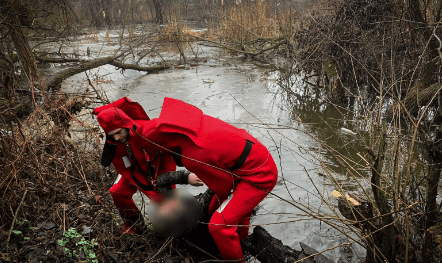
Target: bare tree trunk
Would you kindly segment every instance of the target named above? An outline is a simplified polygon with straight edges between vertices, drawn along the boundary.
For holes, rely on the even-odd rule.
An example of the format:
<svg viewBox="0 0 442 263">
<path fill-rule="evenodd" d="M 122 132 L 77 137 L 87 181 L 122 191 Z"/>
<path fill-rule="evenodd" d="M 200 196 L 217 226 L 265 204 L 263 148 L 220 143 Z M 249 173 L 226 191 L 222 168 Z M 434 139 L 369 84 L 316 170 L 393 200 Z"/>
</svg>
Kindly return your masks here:
<svg viewBox="0 0 442 263">
<path fill-rule="evenodd" d="M 429 101 L 434 94 L 440 91 L 440 83 L 435 83 L 434 75 L 437 64 L 439 55 L 437 50 L 438 44 L 433 34 L 433 30 L 426 20 L 425 20 L 420 8 L 419 0 L 406 0 L 407 8 L 407 12 L 410 19 L 410 24 L 412 29 L 416 29 L 424 46 L 428 43 L 427 51 L 424 57 L 426 58 L 421 70 L 419 82 L 416 89 L 421 86 L 425 89 L 421 91 L 410 92 L 414 97 L 412 95 L 410 102 L 415 99 L 418 108 L 427 101 L 420 101 L 421 97 Z M 436 202 L 437 188 L 442 167 L 442 159 L 440 146 L 442 137 L 441 131 L 436 133 L 436 138 L 430 139 L 431 141 L 426 144 L 429 146 L 428 161 L 429 165 L 427 193 L 426 200 L 426 205 L 427 219 L 430 226 L 436 219 L 439 214 Z M 437 8 L 436 21 L 439 21 L 442 7 L 442 1 L 437 2 Z M 424 94 L 427 90 L 431 91 L 427 94 Z"/>
<path fill-rule="evenodd" d="M 105 25 L 106 28 L 110 28 L 112 26 L 111 15 L 112 15 L 111 12 L 112 8 L 111 7 L 112 4 L 110 0 L 101 0 L 101 5 L 103 13 L 103 17 Z"/>
<path fill-rule="evenodd" d="M 390 214 L 391 210 L 388 200 L 384 192 L 385 187 L 381 186 L 381 177 L 386 148 L 387 147 L 386 136 L 386 124 L 383 123 L 381 132 L 378 152 L 377 156 L 374 156 L 374 163 L 372 169 L 372 175 L 371 182 L 375 201 L 381 216 L 381 225 L 377 227 L 382 229 L 375 233 L 373 237 L 375 247 L 372 248 L 374 258 L 366 258 L 367 262 L 384 262 L 384 256 L 388 263 L 389 262 L 394 262 L 394 256 L 395 252 L 394 248 L 395 244 L 395 237 L 392 214 Z M 380 256 L 380 254 L 384 255 Z"/>
<path fill-rule="evenodd" d="M 37 71 L 37 67 L 26 36 L 22 29 L 20 21 L 17 15 L 16 6 L 20 2 L 16 2 L 15 4 L 11 5 L 11 11 L 7 16 L 9 22 L 4 24 L 7 26 L 10 31 L 11 38 L 14 44 L 16 51 L 18 54 L 19 60 L 23 70 L 27 76 L 26 77 L 31 81 L 37 81 L 39 78 Z"/>
<path fill-rule="evenodd" d="M 181 58 L 183 59 L 182 63 L 187 63 L 187 59 L 185 55 L 184 48 L 184 42 L 182 33 L 181 26 L 179 21 L 177 21 L 177 33 L 176 40 L 177 44 L 180 54 L 180 61 L 181 63 Z"/>
<path fill-rule="evenodd" d="M 429 163 L 428 182 L 428 186 L 426 200 L 426 206 L 427 218 L 429 222 L 429 225 L 433 225 L 437 219 L 439 214 L 439 210 L 436 201 L 438 187 L 438 183 L 440 178 L 442 167 L 442 155 L 441 148 L 442 132 L 438 131 L 435 139 L 435 143 L 428 143 L 430 144 L 428 157 Z"/>
<path fill-rule="evenodd" d="M 158 0 L 153 0 L 154 8 L 155 8 L 156 18 L 156 23 L 158 24 L 162 24 L 164 23 L 163 16 L 162 6 L 160 1 Z"/>
<path fill-rule="evenodd" d="M 425 47 L 428 41 L 427 51 L 426 49 L 423 64 L 420 71 L 419 78 L 419 84 L 426 87 L 434 82 L 433 78 L 437 60 L 436 59 L 438 56 L 436 39 L 432 35 L 432 29 L 424 18 L 420 8 L 419 0 L 406 0 L 407 13 L 410 19 L 410 25 L 413 38 L 417 38 L 422 42 Z"/>
<path fill-rule="evenodd" d="M 92 26 L 100 27 L 101 25 L 101 21 L 99 18 L 99 11 L 100 7 L 98 5 L 98 1 L 89 1 L 89 2 L 90 22 Z"/>
</svg>

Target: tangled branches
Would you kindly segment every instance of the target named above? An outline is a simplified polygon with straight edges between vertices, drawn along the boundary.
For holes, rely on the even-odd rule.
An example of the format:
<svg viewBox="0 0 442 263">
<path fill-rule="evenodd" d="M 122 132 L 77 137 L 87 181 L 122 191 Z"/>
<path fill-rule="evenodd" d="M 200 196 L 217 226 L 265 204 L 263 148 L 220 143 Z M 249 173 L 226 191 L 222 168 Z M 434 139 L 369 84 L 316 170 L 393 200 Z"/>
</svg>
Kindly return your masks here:
<svg viewBox="0 0 442 263">
<path fill-rule="evenodd" d="M 24 122 L 16 124 L 10 121 L 10 129 L 3 124 L 3 133 L 0 143 L 0 161 L 3 172 L 1 178 L 0 189 L 2 196 L 0 223 L 4 226 L 8 226 L 12 221 L 11 208 L 14 212 L 25 191 L 29 191 L 22 206 L 20 216 L 32 221 L 38 221 L 42 219 L 37 217 L 44 215 L 51 217 L 60 225 L 65 224 L 57 216 L 56 210 L 63 204 L 69 203 L 79 194 L 89 198 L 94 194 L 101 191 L 96 187 L 105 183 L 103 171 L 96 160 L 99 155 L 96 149 L 99 142 L 93 137 L 87 134 L 81 138 L 72 139 L 73 135 L 68 130 L 72 116 L 80 107 L 85 105 L 85 101 L 80 97 L 74 100 L 67 100 L 63 97 L 54 96 L 31 114 Z"/>
<path fill-rule="evenodd" d="M 403 13 L 404 3 L 395 1 L 361 0 L 357 1 L 346 1 L 335 3 L 327 7 L 327 11 L 315 13 L 308 28 L 300 32 L 296 37 L 299 51 L 298 56 L 300 60 L 300 70 L 306 72 L 323 72 L 324 61 L 332 61 L 338 68 L 339 77 L 340 81 L 345 88 L 353 91 L 357 89 L 367 87 L 371 90 L 378 90 L 382 87 L 393 86 L 399 97 L 406 92 L 406 88 L 412 79 L 412 73 L 416 65 L 415 58 L 419 55 L 415 52 L 422 52 L 421 48 L 410 48 L 412 42 Z"/>
</svg>

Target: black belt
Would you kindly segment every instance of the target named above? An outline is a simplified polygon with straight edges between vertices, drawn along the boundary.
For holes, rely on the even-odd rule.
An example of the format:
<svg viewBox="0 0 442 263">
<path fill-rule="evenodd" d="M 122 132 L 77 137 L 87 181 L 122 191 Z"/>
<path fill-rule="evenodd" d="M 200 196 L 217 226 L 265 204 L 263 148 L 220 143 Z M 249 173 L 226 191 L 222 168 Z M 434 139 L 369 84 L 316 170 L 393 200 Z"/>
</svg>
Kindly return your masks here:
<svg viewBox="0 0 442 263">
<path fill-rule="evenodd" d="M 247 158 L 251 151 L 252 147 L 254 143 L 251 141 L 246 139 L 246 144 L 240 156 L 237 160 L 234 165 L 228 168 L 230 170 L 234 170 L 240 168 L 245 162 Z"/>
</svg>

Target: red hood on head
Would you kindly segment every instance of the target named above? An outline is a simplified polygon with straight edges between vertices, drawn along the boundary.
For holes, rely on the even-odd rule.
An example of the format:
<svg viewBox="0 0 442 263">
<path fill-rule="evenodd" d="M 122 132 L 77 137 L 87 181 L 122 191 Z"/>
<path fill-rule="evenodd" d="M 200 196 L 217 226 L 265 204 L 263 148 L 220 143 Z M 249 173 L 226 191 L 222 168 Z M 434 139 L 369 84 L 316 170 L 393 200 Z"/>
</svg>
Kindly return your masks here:
<svg viewBox="0 0 442 263">
<path fill-rule="evenodd" d="M 98 112 L 97 119 L 99 123 L 99 124 L 103 129 L 106 134 L 111 131 L 118 128 L 123 128 L 136 129 L 136 126 L 134 120 L 133 120 L 124 112 L 120 109 L 116 108 L 110 108 L 102 110 L 99 114 Z"/>
<path fill-rule="evenodd" d="M 106 134 L 110 131 L 119 128 L 124 128 L 135 129 L 135 121 L 144 120 L 148 121 L 150 119 L 144 110 L 139 103 L 131 101 L 128 97 L 123 97 L 113 102 L 99 107 L 98 107 L 93 110 L 92 114 L 97 115 L 97 118 L 100 125 L 104 130 Z"/>
<path fill-rule="evenodd" d="M 97 115 L 101 112 L 107 109 L 113 108 L 117 108 L 120 109 L 126 113 L 131 119 L 136 120 L 150 120 L 150 119 L 142 107 L 139 103 L 133 101 L 126 97 L 123 97 L 111 103 L 98 107 L 93 110 L 92 114 Z"/>
</svg>

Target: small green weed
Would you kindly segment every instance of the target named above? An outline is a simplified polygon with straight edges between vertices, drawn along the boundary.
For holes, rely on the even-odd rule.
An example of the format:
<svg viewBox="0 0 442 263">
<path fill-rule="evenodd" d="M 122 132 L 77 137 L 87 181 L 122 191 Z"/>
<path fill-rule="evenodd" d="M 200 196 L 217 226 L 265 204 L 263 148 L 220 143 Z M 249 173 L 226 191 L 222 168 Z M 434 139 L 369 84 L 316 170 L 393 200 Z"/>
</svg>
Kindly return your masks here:
<svg viewBox="0 0 442 263">
<path fill-rule="evenodd" d="M 58 244 L 62 247 L 68 257 L 72 257 L 77 258 L 82 250 L 89 261 L 93 263 L 98 263 L 94 250 L 94 248 L 98 243 L 93 239 L 90 241 L 87 240 L 73 228 L 71 228 L 63 234 L 65 238 L 58 240 Z"/>
<path fill-rule="evenodd" d="M 16 235 L 18 235 L 22 234 L 22 232 L 18 230 L 12 230 L 11 232 Z"/>
</svg>

